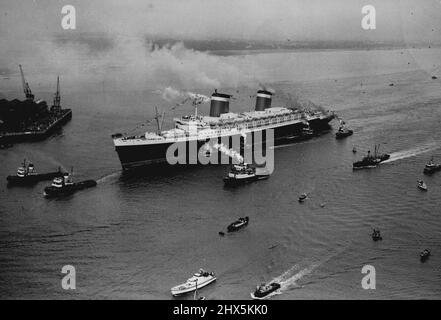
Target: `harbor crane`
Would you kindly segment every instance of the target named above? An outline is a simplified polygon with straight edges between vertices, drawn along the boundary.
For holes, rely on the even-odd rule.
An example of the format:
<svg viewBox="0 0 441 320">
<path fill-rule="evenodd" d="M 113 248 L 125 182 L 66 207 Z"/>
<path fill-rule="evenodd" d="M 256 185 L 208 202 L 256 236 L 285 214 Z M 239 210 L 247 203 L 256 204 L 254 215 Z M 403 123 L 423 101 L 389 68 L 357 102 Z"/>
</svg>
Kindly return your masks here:
<svg viewBox="0 0 441 320">
<path fill-rule="evenodd" d="M 51 109 L 53 110 L 51 111 L 60 111 L 61 107 L 61 102 L 60 89 L 59 80 L 59 76 L 57 76 L 57 85 L 56 92 L 54 95 L 53 105 Z"/>
<path fill-rule="evenodd" d="M 19 66 L 22 80 L 22 84 L 23 88 L 26 98 L 26 100 L 30 100 L 33 101 L 34 99 L 34 95 L 33 95 L 28 83 L 29 82 L 26 82 L 22 68 L 21 63 Z"/>
</svg>

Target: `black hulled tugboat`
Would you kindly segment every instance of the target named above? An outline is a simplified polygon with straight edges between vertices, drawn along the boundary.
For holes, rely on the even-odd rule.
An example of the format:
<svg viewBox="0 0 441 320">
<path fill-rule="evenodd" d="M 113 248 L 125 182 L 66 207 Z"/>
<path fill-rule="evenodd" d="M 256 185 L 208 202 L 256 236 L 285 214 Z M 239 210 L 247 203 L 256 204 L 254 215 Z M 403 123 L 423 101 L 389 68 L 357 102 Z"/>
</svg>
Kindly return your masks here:
<svg viewBox="0 0 441 320">
<path fill-rule="evenodd" d="M 425 167 L 423 171 L 424 174 L 429 175 L 441 170 L 441 164 L 435 164 L 433 158 L 433 156 L 430 161 L 425 165 Z"/>
<path fill-rule="evenodd" d="M 281 286 L 279 283 L 275 282 L 268 284 L 262 284 L 255 289 L 254 293 L 251 293 L 251 297 L 254 299 L 263 299 L 280 288 Z"/>
<path fill-rule="evenodd" d="M 254 167 L 250 165 L 245 163 L 235 164 L 231 166 L 229 171 L 226 177 L 223 178 L 225 185 L 236 185 L 243 184 L 258 180 L 268 179 L 270 175 L 268 171 L 264 168 Z"/>
<path fill-rule="evenodd" d="M 10 176 L 7 177 L 8 185 L 12 186 L 13 185 L 31 185 L 36 183 L 40 181 L 49 180 L 53 179 L 57 177 L 61 177 L 63 174 L 60 168 L 54 172 L 44 173 L 38 174 L 32 162 L 27 163 L 25 158 L 22 164 L 22 166 L 17 169 L 16 175 Z"/>
<path fill-rule="evenodd" d="M 233 232 L 241 229 L 247 225 L 248 225 L 249 221 L 249 217 L 247 216 L 243 218 L 242 217 L 240 218 L 236 221 L 232 223 L 227 227 L 227 231 L 229 232 Z"/>
<path fill-rule="evenodd" d="M 345 122 L 341 120 L 340 121 L 340 126 L 338 130 L 335 135 L 336 135 L 336 139 L 342 139 L 346 137 L 350 136 L 353 134 L 353 130 L 349 129 L 345 126 Z"/>
<path fill-rule="evenodd" d="M 87 180 L 75 183 L 72 179 L 69 173 L 63 173 L 63 177 L 57 177 L 53 180 L 52 185 L 45 188 L 44 191 L 44 196 L 47 198 L 54 197 L 58 197 L 72 194 L 77 191 L 82 190 L 88 188 L 95 187 L 98 183 L 94 180 Z"/>
<path fill-rule="evenodd" d="M 353 170 L 357 169 L 372 168 L 377 167 L 380 163 L 385 161 L 389 159 L 391 155 L 387 154 L 380 154 L 378 153 L 379 149 L 379 145 L 377 146 L 376 144 L 374 154 L 373 156 L 368 150 L 368 154 L 360 161 L 353 163 Z"/>
<path fill-rule="evenodd" d="M 421 262 L 425 262 L 429 257 L 431 255 L 430 250 L 427 249 L 423 250 L 420 254 L 420 258 Z"/>
</svg>

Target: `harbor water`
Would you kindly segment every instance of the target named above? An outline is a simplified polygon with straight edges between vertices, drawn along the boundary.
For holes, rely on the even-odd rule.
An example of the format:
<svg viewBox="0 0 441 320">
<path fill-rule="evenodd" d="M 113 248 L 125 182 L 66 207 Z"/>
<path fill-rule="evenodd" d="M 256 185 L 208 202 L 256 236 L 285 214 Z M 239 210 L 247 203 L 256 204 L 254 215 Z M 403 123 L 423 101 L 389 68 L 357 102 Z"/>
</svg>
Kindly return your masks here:
<svg viewBox="0 0 441 320">
<path fill-rule="evenodd" d="M 114 299 L 172 299 L 170 288 L 184 281 L 200 268 L 216 272 L 217 282 L 199 291 L 208 299 L 250 299 L 250 293 L 262 282 L 279 281 L 283 288 L 271 299 L 439 299 L 441 295 L 441 173 L 423 177 L 424 164 L 432 157 L 441 162 L 441 48 L 362 50 L 291 51 L 218 55 L 177 48 L 160 49 L 146 58 L 137 52 L 137 65 L 128 63 L 130 57 L 118 54 L 118 59 L 78 49 L 74 56 L 67 56 L 66 64 L 34 63 L 34 57 L 19 57 L 28 71 L 27 80 L 36 96 L 51 101 L 56 74 L 60 73 L 62 105 L 73 109 L 73 119 L 53 136 L 42 142 L 17 144 L 0 153 L 0 297 L 8 299 L 34 298 L 76 299 L 91 298 Z M 171 168 L 159 173 L 123 173 L 110 135 L 117 132 L 139 134 L 154 129 L 154 105 L 167 111 L 164 128 L 171 128 L 174 117 L 194 112 L 190 104 L 174 107 L 178 101 L 164 96 L 164 89 L 189 91 L 210 95 L 215 88 L 234 95 L 229 111 L 242 112 L 251 110 L 259 82 L 275 91 L 273 106 L 281 106 L 293 99 L 308 100 L 336 112 L 354 132 L 353 136 L 338 141 L 334 135 L 338 122 L 332 121 L 333 131 L 307 141 L 274 147 L 275 170 L 269 179 L 233 188 L 224 188 L 222 179 L 227 166 L 189 166 L 183 170 Z M 74 180 L 97 179 L 98 186 L 61 199 L 44 199 L 43 190 L 50 182 L 41 182 L 31 187 L 6 187 L 6 176 L 14 173 L 24 158 L 33 162 L 39 172 L 53 171 L 60 166 L 67 170 L 74 166 Z M 352 163 L 360 158 L 380 143 L 380 152 L 391 153 L 391 159 L 375 169 L 352 171 Z M 9 99 L 21 97 L 19 74 L 14 72 L 0 80 L 0 95 Z M 373 265 L 376 271 L 376 290 L 364 290 L 361 285 L 363 265 Z M 63 265 L 73 265 L 76 270 L 76 290 L 62 290 Z M 238 232 L 221 237 L 217 234 L 238 218 L 249 216 L 249 225 Z M 373 228 L 381 229 L 383 241 L 373 242 L 370 236 Z M 424 263 L 420 263 L 419 254 L 426 247 L 433 255 Z M 429 192 L 417 189 L 418 179 L 425 179 Z M 305 191 L 310 197 L 302 204 L 296 200 Z M 209 105 L 199 106 L 199 112 L 208 114 Z M 182 67 L 169 69 L 176 61 L 182 61 Z"/>
</svg>

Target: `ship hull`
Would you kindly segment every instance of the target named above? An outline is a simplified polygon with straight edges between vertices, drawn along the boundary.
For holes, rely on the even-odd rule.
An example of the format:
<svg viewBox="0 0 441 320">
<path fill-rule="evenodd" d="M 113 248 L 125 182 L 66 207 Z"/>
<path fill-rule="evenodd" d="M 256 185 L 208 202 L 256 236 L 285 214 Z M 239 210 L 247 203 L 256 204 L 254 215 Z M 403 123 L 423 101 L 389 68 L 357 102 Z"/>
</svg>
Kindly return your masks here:
<svg viewBox="0 0 441 320">
<path fill-rule="evenodd" d="M 166 142 L 162 143 L 143 144 L 131 145 L 116 145 L 115 149 L 117 153 L 123 169 L 126 170 L 149 165 L 167 165 L 168 163 L 166 158 L 167 150 L 174 142 Z M 309 126 L 305 122 L 300 122 L 274 128 L 274 145 L 278 145 L 296 142 L 306 140 L 316 136 L 325 131 L 330 129 L 329 123 L 333 118 L 333 114 L 325 118 L 309 121 L 309 125 L 313 130 L 314 134 L 303 134 L 303 130 Z M 190 161 L 189 149 L 190 150 L 189 141 L 185 142 L 177 142 L 177 144 L 185 144 L 186 156 L 185 164 L 198 164 L 200 162 L 194 163 Z M 218 163 L 227 164 L 232 164 L 233 160 L 230 158 L 228 163 L 221 162 L 221 155 L 218 151 Z M 197 141 L 197 151 L 209 140 L 205 141 Z M 241 143 L 244 141 L 241 136 Z M 261 149 L 265 149 L 264 145 Z M 221 142 L 220 137 L 218 142 Z"/>
<path fill-rule="evenodd" d="M 161 164 L 167 164 L 166 154 L 169 147 L 175 143 L 171 142 L 167 142 L 163 143 L 135 145 L 114 146 L 117 153 L 123 169 L 125 170 L 148 165 Z M 287 137 L 297 136 L 300 141 L 302 138 L 302 131 L 305 127 L 304 123 L 301 122 L 277 128 L 274 129 L 274 145 L 283 144 L 289 142 L 293 142 L 294 139 L 287 139 Z M 190 142 L 177 142 L 177 144 L 185 144 L 186 155 L 185 162 L 187 164 L 200 164 L 198 163 L 192 163 L 190 160 L 189 150 L 191 150 L 190 143 L 196 143 L 197 151 L 210 140 L 194 141 Z M 220 161 L 221 153 L 216 151 L 218 154 L 218 163 L 227 164 Z M 233 136 L 229 136 L 231 147 Z M 244 142 L 244 138 L 240 136 L 242 146 Z M 233 160 L 230 158 L 229 164 L 233 164 Z M 219 137 L 218 142 L 224 142 Z M 263 134 L 263 141 L 265 138 Z"/>
</svg>

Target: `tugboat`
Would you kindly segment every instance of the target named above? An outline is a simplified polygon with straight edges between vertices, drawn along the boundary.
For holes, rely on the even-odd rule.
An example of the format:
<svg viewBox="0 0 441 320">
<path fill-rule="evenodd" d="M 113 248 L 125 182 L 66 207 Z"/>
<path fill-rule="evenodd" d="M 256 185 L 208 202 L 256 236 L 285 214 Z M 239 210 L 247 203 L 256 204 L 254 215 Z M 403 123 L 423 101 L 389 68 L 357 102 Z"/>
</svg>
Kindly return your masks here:
<svg viewBox="0 0 441 320">
<path fill-rule="evenodd" d="M 423 172 L 424 174 L 429 175 L 436 172 L 441 170 L 441 164 L 435 164 L 432 157 L 430 161 L 426 164 L 424 169 Z"/>
<path fill-rule="evenodd" d="M 176 296 L 184 294 L 195 291 L 199 288 L 199 289 L 208 285 L 216 280 L 215 273 L 213 272 L 208 272 L 201 268 L 201 269 L 190 278 L 186 282 L 170 289 L 173 296 Z"/>
<path fill-rule="evenodd" d="M 279 283 L 275 282 L 268 284 L 262 284 L 259 286 L 257 286 L 256 291 L 255 289 L 254 293 L 251 293 L 251 297 L 254 299 L 263 299 L 273 292 L 274 292 L 280 288 L 281 286 Z"/>
<path fill-rule="evenodd" d="M 372 237 L 373 241 L 375 241 L 382 240 L 381 233 L 380 235 L 380 230 L 373 229 Z"/>
<path fill-rule="evenodd" d="M 308 195 L 306 194 L 308 193 L 304 193 L 300 195 L 298 201 L 301 202 L 302 202 L 306 200 Z"/>
<path fill-rule="evenodd" d="M 63 173 L 63 177 L 57 177 L 53 180 L 52 185 L 45 188 L 44 191 L 44 195 L 46 198 L 53 197 L 63 196 L 72 194 L 80 190 L 97 186 L 97 182 L 94 180 L 87 180 L 75 183 L 72 180 L 71 176 L 67 173 Z M 73 176 L 73 171 L 72 174 Z"/>
<path fill-rule="evenodd" d="M 285 139 L 285 140 L 289 142 L 292 141 L 303 141 L 308 140 L 312 138 L 317 135 L 310 127 L 308 123 L 309 122 L 305 122 L 304 126 L 301 130 L 301 131 L 295 134 L 287 136 Z"/>
<path fill-rule="evenodd" d="M 427 249 L 423 250 L 420 254 L 420 258 L 421 262 L 425 262 L 429 257 L 431 255 L 430 250 Z"/>
<path fill-rule="evenodd" d="M 427 186 L 424 182 L 423 180 L 419 180 L 417 186 L 419 189 L 423 191 L 427 191 L 428 190 Z"/>
<path fill-rule="evenodd" d="M 348 129 L 345 125 L 345 122 L 342 120 L 340 120 L 340 126 L 337 132 L 336 133 L 336 139 L 342 139 L 346 137 L 350 136 L 353 134 L 353 130 Z"/>
<path fill-rule="evenodd" d="M 268 179 L 270 175 L 265 168 L 259 168 L 253 167 L 246 163 L 236 164 L 232 165 L 226 177 L 223 178 L 225 185 L 235 185 L 242 184 L 258 180 Z"/>
<path fill-rule="evenodd" d="M 247 216 L 243 218 L 242 217 L 240 218 L 236 221 L 232 223 L 227 227 L 227 231 L 229 232 L 233 232 L 239 230 L 247 225 L 248 225 L 249 219 L 249 217 Z"/>
<path fill-rule="evenodd" d="M 61 177 L 63 174 L 60 167 L 57 172 L 53 172 L 38 174 L 32 162 L 26 163 L 26 159 L 23 160 L 22 166 L 18 168 L 15 176 L 7 176 L 8 185 L 29 185 L 34 184 L 40 181 L 49 180 L 53 179 L 57 177 Z"/>
<path fill-rule="evenodd" d="M 374 155 L 371 155 L 370 151 L 368 151 L 368 154 L 360 161 L 353 163 L 353 170 L 357 169 L 372 168 L 377 167 L 380 163 L 389 159 L 391 155 L 387 154 L 378 154 L 379 146 L 376 145 Z"/>
</svg>

